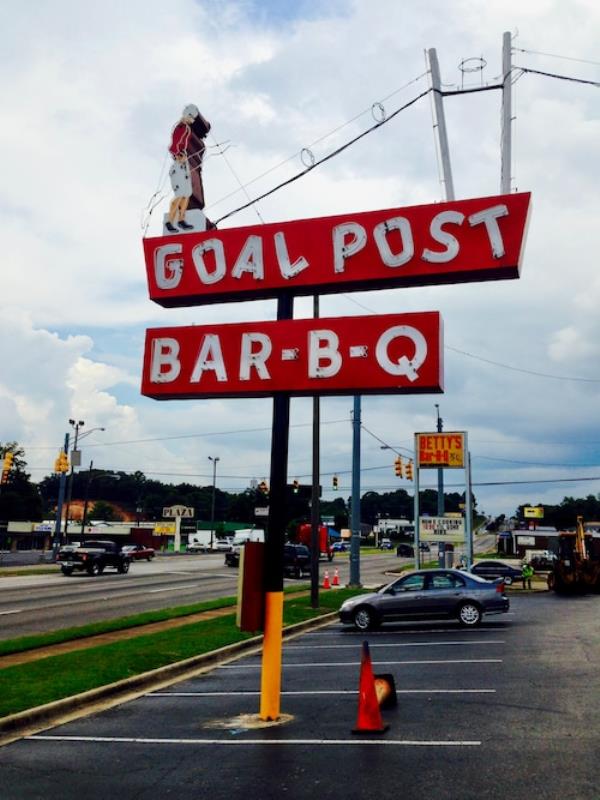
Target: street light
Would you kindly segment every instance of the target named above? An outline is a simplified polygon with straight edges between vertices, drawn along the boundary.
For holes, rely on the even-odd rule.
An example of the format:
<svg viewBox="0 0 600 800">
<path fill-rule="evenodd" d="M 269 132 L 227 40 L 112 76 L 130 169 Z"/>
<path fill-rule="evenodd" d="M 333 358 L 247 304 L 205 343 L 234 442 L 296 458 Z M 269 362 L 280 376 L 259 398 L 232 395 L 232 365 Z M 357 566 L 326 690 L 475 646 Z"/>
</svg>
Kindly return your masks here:
<svg viewBox="0 0 600 800">
<path fill-rule="evenodd" d="M 216 478 L 217 462 L 221 459 L 218 457 L 213 457 L 209 456 L 208 458 L 213 464 L 213 478 L 212 491 L 211 514 L 211 532 L 210 543 L 211 551 L 213 548 L 214 527 L 215 515 L 215 504 L 216 482 Z"/>
<path fill-rule="evenodd" d="M 94 432 L 99 430 L 104 431 L 105 427 L 95 427 L 80 435 L 78 430 L 86 424 L 83 420 L 69 419 L 69 424 L 73 427 L 75 432 L 74 437 L 74 442 L 71 454 L 71 465 L 67 493 L 65 523 L 65 541 L 67 536 L 68 530 L 70 507 L 72 496 L 72 490 L 74 470 L 74 466 L 80 466 L 80 454 L 77 450 L 77 445 L 79 440 L 84 438 Z"/>
</svg>

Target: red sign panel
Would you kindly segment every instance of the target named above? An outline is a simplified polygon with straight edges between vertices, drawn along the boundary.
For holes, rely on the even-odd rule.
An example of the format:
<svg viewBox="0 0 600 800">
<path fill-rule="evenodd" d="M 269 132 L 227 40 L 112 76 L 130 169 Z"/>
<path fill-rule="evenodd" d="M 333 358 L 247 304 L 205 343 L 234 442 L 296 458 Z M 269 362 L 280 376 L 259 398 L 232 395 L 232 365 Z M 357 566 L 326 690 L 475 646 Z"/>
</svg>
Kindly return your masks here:
<svg viewBox="0 0 600 800">
<path fill-rule="evenodd" d="M 442 323 L 438 312 L 424 312 L 375 316 L 290 320 L 147 329 L 141 394 L 158 399 L 270 396 L 275 392 L 288 392 L 293 395 L 442 392 L 443 388 Z"/>
<path fill-rule="evenodd" d="M 170 307 L 273 297 L 283 292 L 299 295 L 333 293 L 341 291 L 518 278 L 525 235 L 530 193 L 523 193 L 321 218 L 144 239 L 144 248 L 150 298 L 163 306 Z"/>
</svg>

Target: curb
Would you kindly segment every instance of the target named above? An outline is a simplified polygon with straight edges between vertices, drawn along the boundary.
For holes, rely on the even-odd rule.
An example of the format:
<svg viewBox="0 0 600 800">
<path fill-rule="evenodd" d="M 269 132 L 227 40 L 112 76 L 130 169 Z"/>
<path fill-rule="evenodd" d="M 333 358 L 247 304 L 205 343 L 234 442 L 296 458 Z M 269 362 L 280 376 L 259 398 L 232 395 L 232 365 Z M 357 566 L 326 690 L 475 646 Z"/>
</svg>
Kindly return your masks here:
<svg viewBox="0 0 600 800">
<path fill-rule="evenodd" d="M 209 670 L 218 664 L 234 661 L 241 656 L 260 652 L 263 639 L 262 635 L 177 662 L 72 696 L 10 715 L 0 719 L 0 746 L 53 727 L 123 703 L 155 690 L 192 677 Z M 287 639 L 309 630 L 324 627 L 339 617 L 336 611 L 283 628 L 283 638 Z"/>
</svg>

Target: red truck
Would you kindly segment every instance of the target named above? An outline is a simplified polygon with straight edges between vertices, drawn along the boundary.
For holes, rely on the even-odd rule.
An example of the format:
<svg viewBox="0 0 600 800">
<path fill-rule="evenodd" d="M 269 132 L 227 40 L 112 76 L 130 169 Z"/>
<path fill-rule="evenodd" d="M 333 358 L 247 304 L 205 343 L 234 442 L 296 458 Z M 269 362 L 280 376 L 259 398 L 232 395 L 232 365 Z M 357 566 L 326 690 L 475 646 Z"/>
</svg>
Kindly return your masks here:
<svg viewBox="0 0 600 800">
<path fill-rule="evenodd" d="M 323 524 L 319 526 L 319 547 L 320 557 L 327 558 L 328 562 L 332 560 L 334 555 L 328 532 L 327 526 Z M 311 543 L 312 527 L 310 523 L 302 523 L 298 527 L 296 542 L 305 545 L 310 549 Z"/>
</svg>

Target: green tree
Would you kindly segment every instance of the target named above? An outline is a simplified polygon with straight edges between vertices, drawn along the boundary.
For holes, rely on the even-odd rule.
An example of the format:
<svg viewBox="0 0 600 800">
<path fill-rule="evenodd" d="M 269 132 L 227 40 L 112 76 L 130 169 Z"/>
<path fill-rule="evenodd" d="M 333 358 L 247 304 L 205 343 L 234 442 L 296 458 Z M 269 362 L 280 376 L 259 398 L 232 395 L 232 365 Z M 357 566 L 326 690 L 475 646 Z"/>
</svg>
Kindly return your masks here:
<svg viewBox="0 0 600 800">
<path fill-rule="evenodd" d="M 37 486 L 30 481 L 30 476 L 26 471 L 25 451 L 14 441 L 0 444 L 0 459 L 9 451 L 14 457 L 11 469 L 8 473 L 7 482 L 0 487 L 0 519 L 4 520 L 25 521 L 40 521 L 43 517 L 43 510 L 42 499 Z"/>
</svg>

